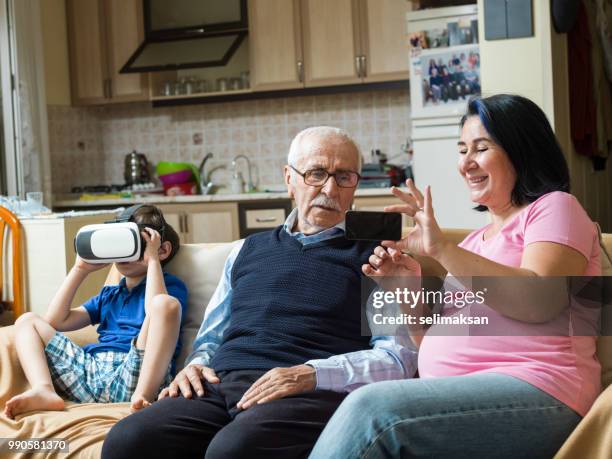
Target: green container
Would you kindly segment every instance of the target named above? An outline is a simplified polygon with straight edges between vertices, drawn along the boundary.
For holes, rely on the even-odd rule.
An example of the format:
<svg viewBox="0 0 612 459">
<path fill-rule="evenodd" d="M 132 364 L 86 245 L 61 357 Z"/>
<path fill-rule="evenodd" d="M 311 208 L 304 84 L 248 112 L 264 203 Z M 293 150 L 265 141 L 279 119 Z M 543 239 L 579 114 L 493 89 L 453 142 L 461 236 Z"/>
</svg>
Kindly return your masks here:
<svg viewBox="0 0 612 459">
<path fill-rule="evenodd" d="M 200 184 L 200 178 L 198 170 L 196 166 L 191 163 L 181 162 L 174 162 L 160 161 L 156 166 L 156 172 L 158 177 L 164 175 L 170 174 L 186 170 L 191 170 L 199 192 Z"/>
<path fill-rule="evenodd" d="M 172 162 L 162 161 L 156 164 L 156 169 L 157 175 L 165 175 L 181 171 L 186 170 L 192 169 L 192 164 L 183 162 Z"/>
</svg>

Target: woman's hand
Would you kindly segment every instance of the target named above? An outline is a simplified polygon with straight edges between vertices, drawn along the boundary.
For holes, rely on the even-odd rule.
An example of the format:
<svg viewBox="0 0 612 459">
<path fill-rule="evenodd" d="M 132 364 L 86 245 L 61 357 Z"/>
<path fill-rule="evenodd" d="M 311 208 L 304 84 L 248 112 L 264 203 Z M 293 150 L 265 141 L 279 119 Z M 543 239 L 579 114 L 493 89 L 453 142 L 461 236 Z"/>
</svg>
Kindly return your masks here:
<svg viewBox="0 0 612 459">
<path fill-rule="evenodd" d="M 427 186 L 424 195 L 418 190 L 411 179 L 407 179 L 406 184 L 410 190 L 406 193 L 395 187 L 392 188 L 392 193 L 405 203 L 385 207 L 385 211 L 394 212 L 401 212 L 407 214 L 415 220 L 415 226 L 411 230 L 406 237 L 394 244 L 397 249 L 417 255 L 425 255 L 433 258 L 437 258 L 444 248 L 447 242 L 444 238 L 443 234 L 436 221 L 432 205 L 431 188 Z M 384 241 L 383 245 L 389 247 L 392 241 Z"/>
</svg>

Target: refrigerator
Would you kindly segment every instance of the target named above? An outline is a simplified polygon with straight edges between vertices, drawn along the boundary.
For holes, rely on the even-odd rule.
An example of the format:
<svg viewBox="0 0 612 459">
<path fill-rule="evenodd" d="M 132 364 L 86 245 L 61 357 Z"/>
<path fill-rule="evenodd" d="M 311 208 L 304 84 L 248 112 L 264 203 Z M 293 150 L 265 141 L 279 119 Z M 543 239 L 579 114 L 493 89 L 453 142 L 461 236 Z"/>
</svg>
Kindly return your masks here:
<svg viewBox="0 0 612 459">
<path fill-rule="evenodd" d="M 442 228 L 479 228 L 488 222 L 488 214 L 474 210 L 475 205 L 469 198 L 468 189 L 457 169 L 458 158 L 459 122 L 466 109 L 469 97 L 480 94 L 480 59 L 478 41 L 477 4 L 463 6 L 439 8 L 408 12 L 406 18 L 407 32 L 410 43 L 409 53 L 410 65 L 410 109 L 412 122 L 413 170 L 417 187 L 421 189 L 431 185 L 435 215 Z"/>
</svg>

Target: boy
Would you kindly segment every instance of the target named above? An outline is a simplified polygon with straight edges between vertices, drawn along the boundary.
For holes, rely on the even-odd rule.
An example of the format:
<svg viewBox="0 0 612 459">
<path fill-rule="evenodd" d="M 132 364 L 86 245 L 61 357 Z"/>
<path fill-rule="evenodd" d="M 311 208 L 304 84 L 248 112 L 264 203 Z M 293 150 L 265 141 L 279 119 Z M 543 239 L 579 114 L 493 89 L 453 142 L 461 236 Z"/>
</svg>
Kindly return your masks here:
<svg viewBox="0 0 612 459">
<path fill-rule="evenodd" d="M 88 274 L 108 265 L 86 263 L 79 257 L 52 300 L 44 319 L 31 312 L 19 317 L 15 325 L 15 345 L 19 359 L 31 388 L 7 401 L 4 410 L 6 416 L 14 419 L 16 415 L 32 410 L 64 410 L 64 400 L 55 392 L 54 385 L 67 399 L 78 402 L 122 402 L 130 400 L 132 410 L 138 410 L 147 406 L 153 401 L 161 385 L 171 382 L 174 361 L 180 349 L 178 340 L 182 315 L 187 303 L 187 289 L 183 282 L 174 276 L 162 272 L 162 266 L 169 262 L 179 249 L 179 237 L 172 227 L 166 223 L 160 210 L 153 206 L 145 205 L 134 210 L 132 220 L 145 228 L 141 233 L 146 245 L 142 260 L 126 263 L 116 263 L 117 270 L 124 276 L 118 285 L 104 287 L 98 295 L 76 309 L 71 309 L 70 305 L 79 286 Z M 80 348 L 60 332 L 80 329 L 88 325 L 98 324 L 99 342 Z"/>
</svg>

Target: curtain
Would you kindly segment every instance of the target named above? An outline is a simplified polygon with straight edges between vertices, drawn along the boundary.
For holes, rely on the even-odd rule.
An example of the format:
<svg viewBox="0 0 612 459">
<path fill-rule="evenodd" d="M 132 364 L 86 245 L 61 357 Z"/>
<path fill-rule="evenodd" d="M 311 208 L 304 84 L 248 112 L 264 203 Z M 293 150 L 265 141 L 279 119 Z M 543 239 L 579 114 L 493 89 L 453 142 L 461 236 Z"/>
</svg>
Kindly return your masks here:
<svg viewBox="0 0 612 459">
<path fill-rule="evenodd" d="M 17 81 L 18 117 L 16 121 L 18 128 L 18 147 L 20 151 L 21 172 L 23 181 L 23 192 L 34 191 L 43 191 L 46 203 L 49 204 L 51 199 L 51 176 L 46 99 L 44 77 L 43 43 L 42 39 L 41 24 L 40 0 L 12 0 L 17 68 Z"/>
</svg>

